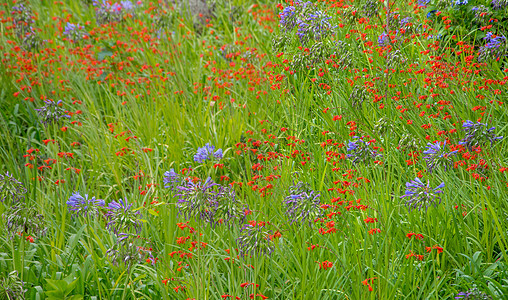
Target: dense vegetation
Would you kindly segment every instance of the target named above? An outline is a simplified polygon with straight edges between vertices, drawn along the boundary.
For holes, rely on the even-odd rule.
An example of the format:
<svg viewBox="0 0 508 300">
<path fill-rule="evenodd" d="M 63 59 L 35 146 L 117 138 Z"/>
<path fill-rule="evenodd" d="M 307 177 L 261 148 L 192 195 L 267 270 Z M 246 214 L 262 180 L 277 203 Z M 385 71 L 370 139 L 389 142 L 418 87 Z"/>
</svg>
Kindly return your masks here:
<svg viewBox="0 0 508 300">
<path fill-rule="evenodd" d="M 508 146 L 507 57 L 508 1 L 426 0 L 412 1 L 344 0 L 304 1 L 218 0 L 199 10 L 171 1 L 32 0 L 0 3 L 0 299 L 499 299 L 508 295 Z"/>
</svg>

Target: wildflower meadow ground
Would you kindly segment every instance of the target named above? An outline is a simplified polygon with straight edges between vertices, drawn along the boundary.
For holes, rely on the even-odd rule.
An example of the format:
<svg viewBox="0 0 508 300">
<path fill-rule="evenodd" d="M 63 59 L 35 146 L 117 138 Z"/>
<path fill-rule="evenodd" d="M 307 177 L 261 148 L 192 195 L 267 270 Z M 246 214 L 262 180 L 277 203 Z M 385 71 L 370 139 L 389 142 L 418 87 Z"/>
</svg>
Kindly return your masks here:
<svg viewBox="0 0 508 300">
<path fill-rule="evenodd" d="M 302 1 L 227 0 L 193 1 L 145 0 L 9 0 L 0 2 L 0 299 L 241 299 L 508 299 L 508 14 L 508 0 L 324 0 Z"/>
</svg>

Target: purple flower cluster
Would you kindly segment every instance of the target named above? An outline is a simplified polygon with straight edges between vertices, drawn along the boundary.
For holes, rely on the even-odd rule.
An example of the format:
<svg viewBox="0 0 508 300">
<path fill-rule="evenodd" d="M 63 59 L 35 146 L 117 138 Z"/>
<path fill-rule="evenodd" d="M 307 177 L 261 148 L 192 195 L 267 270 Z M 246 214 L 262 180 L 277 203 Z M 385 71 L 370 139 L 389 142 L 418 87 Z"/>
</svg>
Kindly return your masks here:
<svg viewBox="0 0 508 300">
<path fill-rule="evenodd" d="M 216 183 L 209 177 L 204 182 L 200 181 L 195 182 L 188 180 L 184 185 L 176 187 L 180 192 L 174 197 L 178 197 L 177 206 L 179 210 L 179 214 L 183 215 L 187 219 L 194 218 L 198 220 L 206 222 L 212 225 L 223 223 L 229 224 L 232 219 L 238 219 L 241 224 L 245 217 L 245 211 L 248 210 L 248 206 L 243 204 L 236 198 L 235 193 L 230 187 L 226 187 Z"/>
<path fill-rule="evenodd" d="M 467 5 L 468 4 L 468 0 L 456 0 L 454 4 L 459 6 L 463 5 Z"/>
<path fill-rule="evenodd" d="M 328 21 L 332 18 L 326 15 L 323 11 L 319 10 L 315 4 L 309 1 L 302 3 L 295 1 L 292 6 L 285 7 L 280 15 L 280 24 L 286 33 L 290 32 L 297 26 L 297 35 L 301 43 L 305 44 L 311 41 L 321 41 L 325 37 L 331 33 L 331 31 L 337 26 L 332 26 Z"/>
<path fill-rule="evenodd" d="M 84 34 L 83 30 L 83 26 L 80 25 L 67 22 L 67 23 L 64 29 L 63 35 L 73 42 L 75 42 L 83 38 Z"/>
<path fill-rule="evenodd" d="M 355 136 L 356 140 L 348 142 L 347 151 L 352 153 L 347 154 L 347 157 L 353 160 L 353 164 L 360 162 L 367 162 L 368 160 L 376 158 L 377 156 L 381 156 L 381 154 L 374 150 L 370 149 L 370 142 L 366 142 L 361 138 Z"/>
<path fill-rule="evenodd" d="M 29 205 L 25 202 L 19 202 L 14 205 L 8 208 L 2 215 L 4 218 L 7 231 L 10 233 L 11 237 L 22 234 L 38 236 L 41 236 L 45 234 L 47 230 L 45 223 L 44 216 L 37 211 L 34 205 Z"/>
<path fill-rule="evenodd" d="M 289 196 L 286 197 L 283 203 L 286 209 L 286 214 L 289 218 L 291 224 L 298 221 L 303 223 L 304 222 L 310 223 L 323 214 L 320 204 L 320 193 L 312 190 L 309 184 L 300 181 L 298 184 L 294 185 L 289 188 Z"/>
<path fill-rule="evenodd" d="M 300 19 L 297 22 L 298 29 L 297 30 L 297 35 L 299 38 L 301 43 L 304 44 L 312 40 L 319 41 L 323 39 L 323 37 L 330 33 L 331 29 L 335 28 L 329 23 L 330 17 L 326 15 L 321 11 L 315 11 Z"/>
<path fill-rule="evenodd" d="M 61 107 L 63 103 L 62 100 L 55 102 L 51 100 L 43 100 L 46 104 L 43 107 L 36 109 L 40 118 L 42 123 L 46 126 L 53 123 L 59 123 L 61 119 L 66 118 L 71 118 L 63 108 Z"/>
<path fill-rule="evenodd" d="M 148 262 L 154 265 L 156 260 L 152 253 L 152 248 L 150 244 L 149 244 L 137 235 L 124 233 L 118 234 L 116 243 L 112 247 L 106 251 L 106 254 L 111 261 L 114 265 L 118 265 L 122 262 L 129 270 L 132 265 Z"/>
<path fill-rule="evenodd" d="M 489 31 L 484 38 L 485 42 L 486 42 L 484 46 L 480 47 L 479 52 L 479 60 L 483 60 L 487 58 L 499 59 L 502 56 L 506 56 L 507 52 L 508 43 L 506 37 L 501 35 L 496 35 Z"/>
<path fill-rule="evenodd" d="M 23 47 L 28 50 L 30 50 L 38 46 L 40 41 L 34 28 L 31 24 L 35 22 L 35 17 L 31 9 L 27 6 L 22 3 L 12 7 L 11 12 L 13 25 L 15 34 L 22 42 Z"/>
<path fill-rule="evenodd" d="M 491 2 L 493 9 L 498 10 L 505 8 L 507 5 L 508 7 L 508 0 L 492 0 Z"/>
<path fill-rule="evenodd" d="M 444 165 L 446 168 L 452 162 L 451 157 L 457 153 L 457 150 L 447 152 L 446 145 L 446 139 L 441 146 L 441 142 L 437 141 L 433 143 L 427 143 L 426 150 L 422 153 L 427 155 L 423 158 L 426 162 L 429 174 L 436 168 L 441 165 Z"/>
<path fill-rule="evenodd" d="M 484 38 L 484 39 L 486 42 L 485 47 L 489 49 L 498 49 L 501 45 L 502 43 L 506 42 L 506 37 L 499 35 L 495 35 L 491 32 L 488 32 Z"/>
<path fill-rule="evenodd" d="M 102 0 L 102 3 L 98 0 L 93 0 L 93 4 L 96 10 L 96 19 L 98 24 L 105 24 L 111 22 L 117 22 L 121 21 L 125 14 L 134 14 L 135 8 L 140 5 L 141 5 L 141 1 L 137 1 L 135 4 L 128 0 L 119 2 L 112 4 L 106 0 Z"/>
<path fill-rule="evenodd" d="M 164 185 L 165 188 L 169 188 L 173 191 L 180 182 L 179 176 L 178 175 L 174 170 L 172 167 L 170 170 L 165 172 L 164 175 L 163 181 Z"/>
<path fill-rule="evenodd" d="M 271 231 L 267 230 L 266 227 L 258 224 L 253 225 L 249 224 L 245 224 L 242 228 L 240 232 L 240 236 L 236 239 L 238 246 L 240 257 L 243 257 L 247 255 L 271 255 L 275 248 L 274 244 L 270 237 Z"/>
<path fill-rule="evenodd" d="M 410 198 L 406 201 L 406 205 L 411 209 L 418 208 L 420 211 L 424 205 L 427 210 L 430 205 L 434 204 L 435 207 L 441 202 L 441 198 L 437 195 L 443 192 L 441 189 L 445 186 L 444 182 L 435 188 L 431 189 L 429 183 L 425 184 L 418 178 L 414 178 L 416 179 L 406 183 L 406 189 L 405 194 L 400 198 Z M 439 202 L 435 203 L 437 199 Z"/>
<path fill-rule="evenodd" d="M 132 204 L 127 204 L 127 200 L 118 199 L 120 201 L 113 201 L 108 204 L 106 215 L 108 222 L 106 225 L 107 228 L 111 230 L 116 234 L 123 232 L 128 232 L 132 228 L 138 233 L 140 232 L 142 223 L 139 219 L 140 215 L 141 215 L 139 211 L 135 211 L 131 209 Z"/>
<path fill-rule="evenodd" d="M 284 29 L 286 31 L 291 31 L 296 25 L 296 10 L 295 6 L 286 6 L 283 10 L 279 15 L 280 19 L 280 24 Z M 294 5 L 298 5 L 298 2 L 295 2 Z"/>
<path fill-rule="evenodd" d="M 384 47 L 390 45 L 390 38 L 388 34 L 384 32 L 378 37 L 378 41 L 377 41 L 379 46 Z"/>
<path fill-rule="evenodd" d="M 503 138 L 503 136 L 496 136 L 494 132 L 495 128 L 496 127 L 492 127 L 487 130 L 487 124 L 481 123 L 479 122 L 475 123 L 467 119 L 463 124 L 463 128 L 466 133 L 465 137 L 458 143 L 464 146 L 471 151 L 473 147 L 481 146 L 489 142 L 493 145 L 493 143 Z"/>
<path fill-rule="evenodd" d="M 27 191 L 23 184 L 17 180 L 8 172 L 4 175 L 0 175 L 0 202 L 12 203 L 14 204 L 23 200 Z"/>
<path fill-rule="evenodd" d="M 483 292 L 479 291 L 476 287 L 465 292 L 460 292 L 456 295 L 455 299 L 472 300 L 487 300 L 492 299 L 492 297 Z"/>
<path fill-rule="evenodd" d="M 418 0 L 418 5 L 421 6 L 427 6 L 430 2 L 430 0 Z"/>
<path fill-rule="evenodd" d="M 74 214 L 78 216 L 82 215 L 85 217 L 91 216 L 91 217 L 99 215 L 99 210 L 105 206 L 105 202 L 101 199 L 97 199 L 94 197 L 89 198 L 86 193 L 84 197 L 79 194 L 79 192 L 74 192 L 67 202 L 68 209 Z"/>
<path fill-rule="evenodd" d="M 0 278 L 0 295 L 1 299 L 25 299 L 25 292 L 28 291 L 23 288 L 24 282 L 20 279 L 17 271 L 12 271 L 4 278 Z"/>
<path fill-rule="evenodd" d="M 204 147 L 198 148 L 197 152 L 194 156 L 194 161 L 200 163 L 202 163 L 207 160 L 217 159 L 218 160 L 222 159 L 223 155 L 223 153 L 222 149 L 219 149 L 215 151 L 215 147 L 214 146 L 209 144 L 210 143 L 206 143 Z"/>
</svg>

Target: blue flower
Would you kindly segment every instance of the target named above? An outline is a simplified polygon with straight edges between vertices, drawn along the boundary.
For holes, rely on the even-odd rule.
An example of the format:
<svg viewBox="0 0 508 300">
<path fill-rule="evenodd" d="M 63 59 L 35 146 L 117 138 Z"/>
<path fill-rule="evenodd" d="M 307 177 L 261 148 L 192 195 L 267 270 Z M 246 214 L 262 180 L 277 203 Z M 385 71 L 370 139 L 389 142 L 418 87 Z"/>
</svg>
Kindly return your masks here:
<svg viewBox="0 0 508 300">
<path fill-rule="evenodd" d="M 138 234 L 141 229 L 142 224 L 138 218 L 140 215 L 140 211 L 133 211 L 131 208 L 133 204 L 127 204 L 127 199 L 123 200 L 119 198 L 119 202 L 113 201 L 108 204 L 106 216 L 108 220 L 106 227 L 116 233 L 124 232 L 128 231 L 132 226 Z"/>
<path fill-rule="evenodd" d="M 426 209 L 431 205 L 437 206 L 441 202 L 441 198 L 437 195 L 443 192 L 441 189 L 445 186 L 444 182 L 443 182 L 435 188 L 431 189 L 429 183 L 425 184 L 418 178 L 414 178 L 416 179 L 406 183 L 406 189 L 405 193 L 401 198 L 409 197 L 406 203 L 410 210 L 417 207 L 420 211 L 424 205 Z M 435 200 L 439 200 L 438 204 Z"/>
<path fill-rule="evenodd" d="M 429 18 L 434 14 L 438 12 L 438 10 L 431 10 L 431 11 L 427 13 L 426 17 Z"/>
<path fill-rule="evenodd" d="M 491 32 L 487 32 L 486 37 L 483 39 L 487 41 L 487 42 L 485 46 L 488 49 L 498 49 L 504 41 L 505 43 L 506 41 L 506 37 L 499 35 L 495 35 Z"/>
<path fill-rule="evenodd" d="M 355 137 L 358 140 L 350 141 L 348 143 L 347 151 L 352 153 L 347 154 L 347 157 L 353 160 L 353 164 L 360 162 L 367 162 L 368 160 L 376 158 L 378 156 L 383 156 L 376 151 L 370 148 L 370 142 L 366 142 L 361 138 Z"/>
<path fill-rule="evenodd" d="M 492 0 L 491 3 L 494 10 L 497 10 L 502 9 L 507 6 L 508 6 L 508 1 L 506 0 Z"/>
<path fill-rule="evenodd" d="M 503 136 L 496 136 L 494 132 L 495 128 L 496 127 L 492 127 L 487 130 L 487 124 L 481 123 L 479 122 L 475 123 L 467 119 L 463 124 L 464 131 L 466 132 L 466 136 L 458 144 L 465 146 L 471 151 L 473 147 L 481 146 L 489 142 L 493 145 L 493 143 L 503 138 Z"/>
<path fill-rule="evenodd" d="M 241 223 L 245 217 L 245 210 L 249 208 L 236 198 L 234 190 L 228 186 L 223 186 L 214 182 L 209 176 L 205 182 L 200 181 L 196 182 L 189 180 L 183 185 L 176 188 L 180 191 L 175 197 L 178 197 L 177 207 L 180 215 L 182 215 L 187 219 L 193 218 L 207 222 L 212 226 L 223 222 L 231 224 L 230 221 L 237 218 Z"/>
<path fill-rule="evenodd" d="M 164 174 L 164 178 L 163 180 L 165 189 L 166 188 L 170 188 L 173 190 L 179 182 L 178 174 L 175 172 L 173 168 L 171 168 L 170 171 L 166 171 Z"/>
<path fill-rule="evenodd" d="M 85 217 L 89 216 L 98 215 L 100 208 L 104 207 L 105 203 L 103 199 L 96 199 L 95 197 L 89 198 L 86 193 L 84 197 L 79 194 L 79 192 L 74 192 L 67 202 L 69 211 L 76 215 L 84 215 Z"/>
<path fill-rule="evenodd" d="M 388 35 L 384 31 L 378 38 L 378 42 L 379 46 L 383 46 L 382 47 L 386 46 L 390 44 L 390 39 Z"/>
<path fill-rule="evenodd" d="M 455 155 L 459 151 L 455 150 L 447 153 L 446 150 L 446 139 L 441 147 L 441 142 L 437 141 L 434 143 L 428 143 L 426 147 L 428 149 L 422 153 L 428 155 L 423 158 L 426 160 L 427 166 L 429 173 L 432 173 L 433 170 L 440 165 L 445 165 L 446 166 L 451 163 L 451 156 Z"/>
<path fill-rule="evenodd" d="M 194 161 L 199 163 L 203 163 L 206 160 L 210 160 L 214 159 L 214 158 L 218 160 L 222 159 L 223 155 L 223 153 L 222 149 L 218 149 L 218 150 L 214 152 L 215 149 L 216 148 L 208 143 L 206 143 L 204 147 L 200 148 L 198 148 L 197 152 L 194 156 Z"/>
<path fill-rule="evenodd" d="M 285 198 L 284 204 L 286 208 L 286 214 L 289 218 L 291 224 L 298 221 L 305 222 L 310 224 L 323 213 L 320 204 L 320 193 L 313 191 L 307 183 L 301 182 L 289 188 L 289 193 L 290 195 Z"/>
</svg>

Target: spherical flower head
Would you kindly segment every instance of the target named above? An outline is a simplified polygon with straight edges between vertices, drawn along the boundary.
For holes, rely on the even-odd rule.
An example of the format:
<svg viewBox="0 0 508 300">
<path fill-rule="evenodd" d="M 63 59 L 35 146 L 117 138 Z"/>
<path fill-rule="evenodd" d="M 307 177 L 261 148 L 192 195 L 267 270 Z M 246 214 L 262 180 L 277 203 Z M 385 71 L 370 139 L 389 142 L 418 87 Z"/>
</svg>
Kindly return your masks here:
<svg viewBox="0 0 508 300">
<path fill-rule="evenodd" d="M 240 232 L 240 236 L 236 239 L 238 246 L 240 257 L 244 257 L 247 255 L 265 255 L 269 256 L 275 249 L 273 241 L 270 238 L 271 232 L 264 226 L 257 224 L 253 225 L 249 224 L 245 224 L 242 228 Z"/>
<path fill-rule="evenodd" d="M 427 155 L 424 158 L 425 161 L 426 159 L 427 167 L 430 174 L 436 168 L 441 165 L 445 165 L 445 169 L 452 162 L 451 158 L 459 151 L 456 150 L 447 152 L 446 146 L 447 142 L 445 140 L 442 146 L 441 142 L 437 141 L 433 143 L 427 143 L 426 150 L 422 153 Z"/>
<path fill-rule="evenodd" d="M 283 10 L 279 15 L 280 19 L 280 24 L 286 31 L 290 31 L 294 28 L 295 24 L 295 12 L 296 10 L 294 6 L 286 6 Z"/>
<path fill-rule="evenodd" d="M 132 265 L 136 264 L 140 264 L 150 261 L 152 264 L 156 261 L 152 253 L 152 246 L 145 239 L 141 238 L 137 234 L 119 233 L 116 241 L 111 248 L 106 251 L 106 254 L 114 265 L 118 265 L 122 262 L 129 270 Z"/>
<path fill-rule="evenodd" d="M 183 215 L 187 219 L 193 218 L 199 221 L 204 221 L 213 226 L 219 223 L 219 219 L 228 225 L 232 219 L 237 219 L 241 222 L 245 217 L 244 211 L 249 208 L 240 202 L 236 197 L 234 191 L 230 187 L 226 187 L 216 183 L 209 177 L 204 182 L 200 181 L 194 182 L 189 180 L 184 185 L 176 187 L 180 192 L 174 197 L 178 197 L 177 206 L 179 210 L 179 214 Z"/>
<path fill-rule="evenodd" d="M 19 277 L 17 271 L 13 271 L 6 276 L 8 277 L 0 277 L 0 299 L 25 299 L 25 293 L 27 290 L 23 289 L 24 283 Z"/>
<path fill-rule="evenodd" d="M 214 146 L 209 144 L 210 143 L 206 143 L 204 147 L 198 148 L 197 152 L 194 156 L 194 161 L 199 163 L 203 163 L 204 161 L 209 160 L 215 159 L 218 160 L 222 159 L 223 155 L 223 153 L 222 149 L 218 149 L 216 152 Z"/>
<path fill-rule="evenodd" d="M 434 204 L 435 207 L 441 202 L 441 198 L 437 195 L 443 192 L 441 189 L 445 186 L 444 182 L 435 188 L 431 189 L 428 181 L 426 185 L 417 177 L 411 181 L 406 183 L 406 189 L 405 194 L 400 198 L 409 198 L 406 203 L 410 210 L 416 208 L 420 210 L 425 206 L 426 211 L 430 205 Z M 439 200 L 439 202 L 435 201 Z"/>
<path fill-rule="evenodd" d="M 0 202 L 12 203 L 16 203 L 24 199 L 24 195 L 27 191 L 23 184 L 17 180 L 11 175 L 7 172 L 4 176 L 0 174 Z"/>
<path fill-rule="evenodd" d="M 382 155 L 376 151 L 370 148 L 370 142 L 363 141 L 363 138 L 355 136 L 356 140 L 348 142 L 347 152 L 351 152 L 346 155 L 346 156 L 351 159 L 354 164 L 361 162 L 366 162 L 377 157 Z"/>
<path fill-rule="evenodd" d="M 467 119 L 463 124 L 463 128 L 466 133 L 465 137 L 459 143 L 467 148 L 471 151 L 473 147 L 483 146 L 488 142 L 490 142 L 491 146 L 497 141 L 503 138 L 503 136 L 496 136 L 494 132 L 495 127 L 487 128 L 487 124 L 481 123 L 479 122 L 475 123 Z"/>
<path fill-rule="evenodd" d="M 86 193 L 84 197 L 79 194 L 79 192 L 74 192 L 67 202 L 68 209 L 74 214 L 78 216 L 82 215 L 86 217 L 95 215 L 96 217 L 99 213 L 99 209 L 105 206 L 105 202 L 101 199 L 95 199 L 95 197 L 89 198 Z"/>
<path fill-rule="evenodd" d="M 45 234 L 48 228 L 45 225 L 44 216 L 38 212 L 34 205 L 29 205 L 24 202 L 19 202 L 14 205 L 8 208 L 3 214 L 7 231 L 13 237 L 20 234 L 36 236 L 41 236 Z"/>
<path fill-rule="evenodd" d="M 309 184 L 300 181 L 298 184 L 294 185 L 289 188 L 289 196 L 286 197 L 283 203 L 286 209 L 286 214 L 289 218 L 291 225 L 295 222 L 299 222 L 311 224 L 316 219 L 321 216 L 323 212 L 320 206 L 320 193 L 312 190 Z"/>
<path fill-rule="evenodd" d="M 107 228 L 111 230 L 116 234 L 123 232 L 128 232 L 132 228 L 138 233 L 140 232 L 142 223 L 139 219 L 140 215 L 140 211 L 135 211 L 131 209 L 132 204 L 127 204 L 127 199 L 123 200 L 119 198 L 119 202 L 113 200 L 113 201 L 108 204 L 106 215 L 108 222 L 106 225 Z"/>
<path fill-rule="evenodd" d="M 163 181 L 164 185 L 165 188 L 169 188 L 172 190 L 174 190 L 180 181 L 178 174 L 175 172 L 173 168 L 169 169 L 171 170 L 165 172 L 164 175 Z"/>
<path fill-rule="evenodd" d="M 42 123 L 46 126 L 53 123 L 59 123 L 61 119 L 66 118 L 71 118 L 62 107 L 63 102 L 60 100 L 56 102 L 51 100 L 44 100 L 45 104 L 43 107 L 36 109 L 40 118 Z"/>
</svg>

